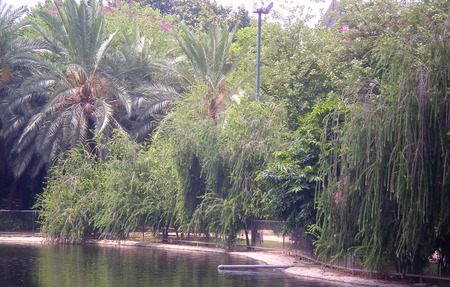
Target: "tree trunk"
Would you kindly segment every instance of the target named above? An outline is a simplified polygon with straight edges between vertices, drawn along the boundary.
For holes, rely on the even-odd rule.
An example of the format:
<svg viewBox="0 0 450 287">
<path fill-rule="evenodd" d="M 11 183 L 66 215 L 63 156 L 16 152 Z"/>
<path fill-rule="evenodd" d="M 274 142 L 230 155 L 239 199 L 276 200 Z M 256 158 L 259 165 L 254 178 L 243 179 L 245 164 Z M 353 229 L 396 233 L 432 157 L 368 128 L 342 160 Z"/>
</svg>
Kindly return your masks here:
<svg viewBox="0 0 450 287">
<path fill-rule="evenodd" d="M 244 231 L 245 232 L 246 240 L 246 245 L 249 246 L 250 246 L 250 244 L 248 232 L 246 228 Z"/>
</svg>

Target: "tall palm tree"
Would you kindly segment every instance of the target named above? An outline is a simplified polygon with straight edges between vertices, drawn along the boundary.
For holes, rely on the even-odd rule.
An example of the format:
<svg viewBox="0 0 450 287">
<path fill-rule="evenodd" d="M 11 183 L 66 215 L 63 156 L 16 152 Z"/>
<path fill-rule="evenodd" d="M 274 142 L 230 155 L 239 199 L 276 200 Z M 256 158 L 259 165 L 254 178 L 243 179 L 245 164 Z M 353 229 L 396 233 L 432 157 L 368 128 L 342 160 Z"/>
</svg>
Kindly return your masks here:
<svg viewBox="0 0 450 287">
<path fill-rule="evenodd" d="M 40 70 L 26 79 L 18 92 L 8 98 L 3 117 L 9 124 L 2 132 L 2 136 L 12 145 L 11 158 L 14 174 L 19 177 L 30 166 L 34 174 L 53 159 L 57 154 L 78 144 L 94 139 L 97 134 L 108 134 L 113 128 L 122 129 L 121 119 L 130 116 L 132 100 L 127 90 L 119 85 L 102 71 L 102 62 L 114 35 L 105 36 L 101 2 L 89 0 L 90 6 L 84 1 L 67 0 L 59 6 L 61 2 L 55 2 L 57 9 L 57 16 L 43 10 L 38 11 L 39 16 L 44 20 L 46 27 L 35 26 L 52 51 L 40 59 Z"/>
</svg>

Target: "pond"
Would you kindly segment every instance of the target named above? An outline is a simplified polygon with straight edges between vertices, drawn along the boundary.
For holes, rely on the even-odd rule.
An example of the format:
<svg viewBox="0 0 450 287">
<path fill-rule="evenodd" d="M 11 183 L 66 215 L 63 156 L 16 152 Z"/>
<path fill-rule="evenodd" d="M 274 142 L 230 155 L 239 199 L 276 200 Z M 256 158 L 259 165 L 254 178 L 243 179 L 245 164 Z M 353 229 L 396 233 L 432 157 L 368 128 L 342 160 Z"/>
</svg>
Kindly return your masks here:
<svg viewBox="0 0 450 287">
<path fill-rule="evenodd" d="M 244 264 L 255 264 L 255 261 L 244 257 L 213 253 L 201 252 L 190 252 L 174 250 L 164 250 L 145 247 L 83 246 L 28 245 L 0 243 L 0 286 L 127 286 L 165 286 L 169 287 L 181 286 L 185 287 L 192 286 L 248 287 L 261 286 L 343 286 L 326 282 L 305 280 L 290 276 L 278 271 L 261 271 L 221 272 L 217 270 L 217 265 Z"/>
</svg>

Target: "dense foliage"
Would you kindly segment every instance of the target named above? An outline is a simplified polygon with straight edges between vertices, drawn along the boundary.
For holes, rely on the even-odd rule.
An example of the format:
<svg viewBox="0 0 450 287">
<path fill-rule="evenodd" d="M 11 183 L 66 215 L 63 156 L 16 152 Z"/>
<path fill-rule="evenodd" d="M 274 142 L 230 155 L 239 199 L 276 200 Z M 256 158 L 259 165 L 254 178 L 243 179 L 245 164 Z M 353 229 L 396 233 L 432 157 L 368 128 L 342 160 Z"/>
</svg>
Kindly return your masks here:
<svg viewBox="0 0 450 287">
<path fill-rule="evenodd" d="M 321 105 L 316 106 L 313 111 L 304 117 L 299 119 L 300 126 L 285 150 L 276 151 L 274 160 L 268 165 L 267 169 L 260 172 L 257 177 L 257 180 L 266 184 L 268 189 L 264 196 L 266 215 L 268 218 L 286 221 L 285 232 L 292 232 L 299 228 L 307 227 L 314 223 L 316 218 L 315 198 L 315 194 L 322 181 L 321 176 L 321 170 L 323 159 L 321 152 L 324 148 L 321 138 L 324 130 L 328 130 L 326 123 L 328 115 L 340 106 L 335 95 L 330 95 L 330 98 Z"/>
<path fill-rule="evenodd" d="M 248 16 L 242 9 L 237 12 L 207 0 L 139 1 L 128 3 L 115 1 L 104 7 L 97 1 L 68 1 L 42 4 L 23 20 L 24 8 L 14 11 L 1 4 L 0 64 L 1 86 L 0 151 L 2 179 L 0 195 L 12 200 L 21 179 L 47 173 L 46 186 L 37 201 L 45 234 L 63 241 L 80 241 L 94 234 L 104 237 L 123 238 L 143 224 L 152 227 L 155 234 L 167 238 L 169 228 L 188 236 L 193 233 L 217 238 L 231 247 L 240 229 L 247 233 L 249 219 L 286 220 L 286 233 L 302 227 L 315 237 L 316 253 L 322 259 L 332 261 L 351 257 L 369 269 L 396 268 L 400 271 L 409 260 L 415 272 L 420 272 L 421 260 L 436 251 L 448 256 L 450 249 L 450 213 L 445 205 L 449 202 L 450 104 L 448 96 L 448 4 L 443 0 L 408 3 L 389 0 L 365 1 L 341 1 L 339 13 L 329 14 L 338 22 L 328 30 L 322 23 L 313 28 L 307 25 L 308 17 L 300 6 L 271 23 L 264 22 L 262 27 L 261 74 L 261 101 L 254 102 L 254 79 L 257 27 L 246 20 Z"/>
<path fill-rule="evenodd" d="M 141 7 L 149 6 L 153 9 L 160 11 L 161 14 L 172 16 L 176 22 L 185 24 L 195 31 L 202 32 L 206 31 L 211 25 L 216 26 L 230 25 L 238 23 L 239 28 L 247 27 L 250 26 L 250 18 L 244 5 L 239 6 L 237 11 L 233 11 L 231 7 L 219 5 L 216 1 L 206 0 L 140 0 L 135 2 L 141 3 Z"/>
<path fill-rule="evenodd" d="M 173 223 L 173 215 L 174 205 L 173 192 L 175 188 L 171 170 L 166 161 L 161 160 L 161 155 L 154 148 L 144 149 L 124 134 L 115 133 L 112 139 L 105 144 L 96 146 L 104 156 L 100 158 L 93 155 L 86 146 L 80 146 L 72 149 L 61 155 L 56 163 L 49 171 L 48 184 L 44 192 L 38 197 L 37 206 L 41 209 L 40 216 L 42 223 L 41 230 L 58 241 L 67 242 L 77 242 L 86 239 L 91 233 L 95 233 L 102 237 L 125 238 L 129 232 L 141 227 L 144 223 L 155 227 L 155 232 L 162 231 Z"/>
<path fill-rule="evenodd" d="M 371 27 L 366 20 L 384 15 L 374 14 L 373 2 L 357 5 L 351 4 L 346 8 L 350 10 L 358 8 L 358 13 L 345 16 L 347 20 L 361 28 L 349 34 L 351 41 L 360 42 L 362 47 L 367 50 L 366 57 L 373 71 L 370 78 L 361 78 L 361 87 L 356 91 L 350 91 L 345 98 L 346 108 L 332 115 L 334 132 L 322 140 L 331 142 L 330 152 L 324 162 L 323 187 L 319 193 L 318 209 L 319 213 L 317 226 L 320 230 L 317 243 L 317 250 L 320 255 L 333 258 L 356 256 L 361 258 L 366 267 L 387 267 L 391 264 L 412 260 L 414 272 L 419 272 L 422 260 L 437 250 L 448 255 L 448 235 L 450 214 L 446 205 L 449 199 L 449 168 L 448 156 L 450 152 L 449 137 L 450 104 L 447 91 L 448 75 L 448 14 L 447 3 L 440 1 L 428 2 L 405 8 L 394 3 L 380 1 L 376 8 L 392 14 L 391 5 L 398 9 L 394 17 L 378 21 L 382 27 Z M 343 113 L 345 121 L 339 120 Z"/>
</svg>

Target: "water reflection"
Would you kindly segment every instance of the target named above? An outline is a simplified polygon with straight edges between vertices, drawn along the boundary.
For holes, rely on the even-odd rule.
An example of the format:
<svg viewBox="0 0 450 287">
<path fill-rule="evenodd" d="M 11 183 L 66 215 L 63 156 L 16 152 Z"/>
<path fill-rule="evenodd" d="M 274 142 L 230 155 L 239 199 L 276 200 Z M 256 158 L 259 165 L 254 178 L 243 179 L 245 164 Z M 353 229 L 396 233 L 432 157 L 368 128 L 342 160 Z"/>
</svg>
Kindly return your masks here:
<svg viewBox="0 0 450 287">
<path fill-rule="evenodd" d="M 199 252 L 190 252 L 147 248 L 127 247 L 69 246 L 36 246 L 0 244 L 0 282 L 0 286 L 162 286 L 180 287 L 191 286 L 245 287 L 256 286 L 337 286 L 327 283 L 302 281 L 279 272 L 262 271 L 218 272 L 217 266 L 235 264 L 256 264 L 253 260 L 243 257 L 235 257 L 224 254 L 214 254 Z"/>
</svg>

